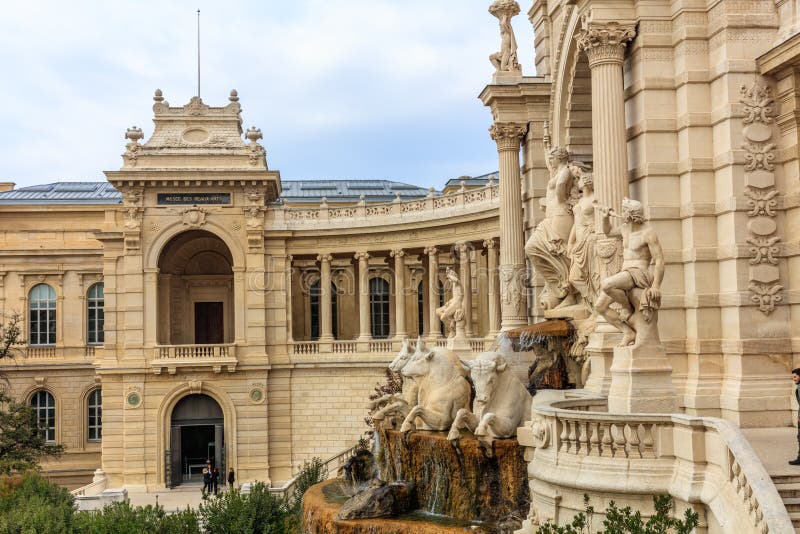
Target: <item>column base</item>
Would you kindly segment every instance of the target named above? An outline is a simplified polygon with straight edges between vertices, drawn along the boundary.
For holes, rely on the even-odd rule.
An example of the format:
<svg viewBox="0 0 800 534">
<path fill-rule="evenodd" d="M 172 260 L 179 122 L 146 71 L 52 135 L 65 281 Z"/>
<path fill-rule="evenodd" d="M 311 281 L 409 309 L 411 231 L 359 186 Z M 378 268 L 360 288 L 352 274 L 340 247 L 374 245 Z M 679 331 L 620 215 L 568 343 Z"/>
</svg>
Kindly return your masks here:
<svg viewBox="0 0 800 534">
<path fill-rule="evenodd" d="M 590 362 L 590 371 L 584 389 L 602 395 L 608 395 L 611 384 L 611 370 L 614 349 L 620 342 L 622 336 L 620 332 L 606 322 L 602 317 L 598 317 L 595 332 L 590 335 L 588 344 L 585 350 Z"/>
<path fill-rule="evenodd" d="M 608 395 L 608 408 L 610 413 L 678 413 L 678 401 L 672 381 L 672 369 L 667 358 L 664 345 L 655 345 L 616 347 L 614 351 L 614 359 L 611 368 L 611 383 Z"/>
</svg>

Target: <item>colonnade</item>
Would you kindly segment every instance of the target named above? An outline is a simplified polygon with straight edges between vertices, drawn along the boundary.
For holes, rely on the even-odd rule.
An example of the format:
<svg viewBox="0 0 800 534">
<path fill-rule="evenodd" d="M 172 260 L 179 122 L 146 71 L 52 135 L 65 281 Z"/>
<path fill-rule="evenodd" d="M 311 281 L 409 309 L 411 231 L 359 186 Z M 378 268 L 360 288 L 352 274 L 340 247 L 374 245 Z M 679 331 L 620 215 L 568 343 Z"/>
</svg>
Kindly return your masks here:
<svg viewBox="0 0 800 534">
<path fill-rule="evenodd" d="M 315 256 L 296 254 L 287 257 L 290 272 L 292 277 L 310 273 L 319 279 L 319 343 L 334 342 L 332 284 L 334 272 L 345 271 L 352 277 L 356 301 L 355 312 L 358 316 L 357 329 L 351 339 L 357 341 L 369 341 L 373 339 L 370 279 L 379 276 L 389 282 L 393 299 L 390 338 L 397 340 L 418 335 L 418 331 L 410 331 L 413 324 L 408 316 L 411 295 L 417 303 L 419 283 L 423 288 L 420 314 L 425 318 L 421 324 L 424 336 L 429 339 L 441 338 L 442 326 L 436 311 L 440 304 L 439 284 L 446 286 L 445 277 L 446 268 L 451 267 L 457 271 L 465 294 L 464 307 L 472 313 L 466 313 L 466 332 L 468 336 L 494 338 L 500 330 L 499 247 L 497 237 L 478 241 L 464 241 L 451 244 L 432 244 L 415 247 L 349 252 L 323 252 Z M 488 314 L 483 331 L 479 330 L 482 322 L 478 314 L 482 312 Z M 289 309 L 289 315 L 300 316 Z M 478 294 L 478 286 L 486 289 Z M 290 288 L 289 304 L 293 301 Z M 413 270 L 418 276 L 412 277 Z"/>
</svg>

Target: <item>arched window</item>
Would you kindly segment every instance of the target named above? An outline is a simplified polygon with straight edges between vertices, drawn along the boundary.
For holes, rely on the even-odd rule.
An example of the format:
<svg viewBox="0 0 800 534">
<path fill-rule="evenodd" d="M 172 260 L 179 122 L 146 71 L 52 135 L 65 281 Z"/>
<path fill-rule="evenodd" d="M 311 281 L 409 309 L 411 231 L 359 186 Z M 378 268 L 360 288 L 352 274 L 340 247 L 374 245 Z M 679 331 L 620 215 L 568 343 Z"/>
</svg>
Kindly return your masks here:
<svg viewBox="0 0 800 534">
<path fill-rule="evenodd" d="M 422 336 L 424 332 L 424 293 L 423 282 L 419 282 L 417 289 L 417 297 L 418 319 L 418 335 Z"/>
<path fill-rule="evenodd" d="M 56 295 L 54 289 L 50 286 L 46 284 L 38 284 L 32 288 L 29 294 L 29 344 L 34 345 L 53 345 L 56 341 Z"/>
<path fill-rule="evenodd" d="M 87 341 L 91 344 L 102 344 L 104 341 L 104 283 L 97 283 L 90 287 L 87 296 Z"/>
<path fill-rule="evenodd" d="M 46 441 L 51 442 L 55 442 L 55 404 L 54 397 L 47 391 L 41 390 L 34 393 L 30 402 L 33 416 L 39 429 Z"/>
<path fill-rule="evenodd" d="M 389 286 L 388 282 L 381 278 L 378 277 L 370 279 L 369 285 L 370 291 L 370 306 L 372 338 L 388 338 L 390 330 L 390 319 L 389 315 L 390 305 L 390 299 Z"/>
<path fill-rule="evenodd" d="M 321 300 L 320 281 L 318 280 L 312 284 L 310 291 L 310 312 L 311 334 L 311 339 L 319 339 L 321 332 Z M 335 284 L 331 283 L 331 311 L 332 333 L 333 337 L 338 339 L 338 292 Z"/>
<path fill-rule="evenodd" d="M 88 414 L 87 426 L 88 430 L 88 441 L 101 441 L 102 437 L 102 396 L 101 389 L 95 389 L 89 394 L 87 406 Z"/>
</svg>

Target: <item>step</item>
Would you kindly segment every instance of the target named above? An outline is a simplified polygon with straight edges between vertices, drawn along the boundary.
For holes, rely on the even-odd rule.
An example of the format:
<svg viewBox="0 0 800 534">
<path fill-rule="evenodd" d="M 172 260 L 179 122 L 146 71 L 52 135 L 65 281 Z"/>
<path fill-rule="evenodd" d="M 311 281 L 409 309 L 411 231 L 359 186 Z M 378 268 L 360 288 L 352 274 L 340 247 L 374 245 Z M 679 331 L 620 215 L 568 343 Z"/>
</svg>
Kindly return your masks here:
<svg viewBox="0 0 800 534">
<path fill-rule="evenodd" d="M 787 510 L 790 514 L 794 512 L 800 513 L 800 498 L 787 498 L 783 500 L 784 504 Z"/>
<path fill-rule="evenodd" d="M 795 475 L 771 475 L 771 478 L 774 484 L 783 484 L 796 483 L 800 483 L 800 474 Z"/>
<path fill-rule="evenodd" d="M 800 482 L 779 482 L 775 481 L 775 486 L 778 492 L 782 499 L 793 498 L 800 498 Z"/>
</svg>

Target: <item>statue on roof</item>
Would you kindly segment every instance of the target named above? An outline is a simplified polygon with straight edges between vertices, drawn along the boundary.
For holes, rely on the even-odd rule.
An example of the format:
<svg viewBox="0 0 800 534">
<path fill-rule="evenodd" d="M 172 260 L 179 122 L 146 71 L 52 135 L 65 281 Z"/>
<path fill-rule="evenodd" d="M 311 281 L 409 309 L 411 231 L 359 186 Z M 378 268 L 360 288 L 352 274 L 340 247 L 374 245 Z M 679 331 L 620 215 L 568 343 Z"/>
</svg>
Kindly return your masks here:
<svg viewBox="0 0 800 534">
<path fill-rule="evenodd" d="M 500 51 L 495 53 L 490 56 L 490 61 L 495 67 L 497 72 L 512 72 L 521 73 L 521 67 L 518 61 L 517 54 L 517 44 L 513 28 L 511 24 L 511 18 L 520 13 L 520 8 L 518 3 L 514 0 L 497 0 L 489 7 L 489 12 L 499 20 L 501 37 L 501 47 Z"/>
</svg>

